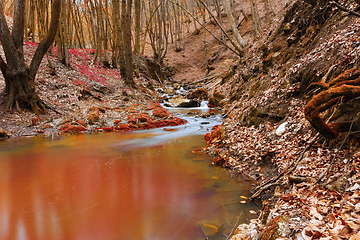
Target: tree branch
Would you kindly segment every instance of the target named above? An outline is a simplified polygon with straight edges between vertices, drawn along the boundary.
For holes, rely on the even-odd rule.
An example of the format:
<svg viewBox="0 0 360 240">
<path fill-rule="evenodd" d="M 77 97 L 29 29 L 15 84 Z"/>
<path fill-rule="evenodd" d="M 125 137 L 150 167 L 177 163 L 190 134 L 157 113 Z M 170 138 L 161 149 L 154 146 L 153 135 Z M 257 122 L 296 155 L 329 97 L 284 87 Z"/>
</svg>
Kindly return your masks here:
<svg viewBox="0 0 360 240">
<path fill-rule="evenodd" d="M 22 72 L 26 72 L 26 67 L 23 61 L 22 63 L 20 58 L 19 60 L 19 55 L 14 55 L 14 54 L 17 50 L 13 40 L 8 26 L 6 20 L 1 3 L 0 5 L 0 41 L 3 47 L 3 48 L 5 55 L 7 64 L 12 70 L 16 69 Z"/>
<path fill-rule="evenodd" d="M 221 40 L 217 37 L 208 29 L 194 16 L 182 6 L 176 2 L 171 1 L 173 0 L 167 0 L 170 2 L 178 6 L 190 16 L 197 22 L 208 32 L 217 40 L 230 50 L 234 53 L 239 56 L 241 56 L 241 52 L 239 52 L 235 50 L 228 45 L 223 41 Z"/>
<path fill-rule="evenodd" d="M 360 14 L 356 12 L 346 8 L 338 3 L 333 1 L 329 2 L 334 5 L 340 9 L 341 10 L 348 12 L 350 14 L 354 15 L 358 17 L 360 17 Z"/>
<path fill-rule="evenodd" d="M 48 32 L 48 33 L 45 38 L 41 41 L 37 48 L 29 68 L 29 74 L 32 79 L 36 78 L 35 77 L 43 57 L 48 50 L 50 46 L 53 42 L 55 38 L 59 26 L 60 18 L 61 0 L 54 0 L 52 5 L 51 12 L 51 19 L 50 26 Z"/>
</svg>

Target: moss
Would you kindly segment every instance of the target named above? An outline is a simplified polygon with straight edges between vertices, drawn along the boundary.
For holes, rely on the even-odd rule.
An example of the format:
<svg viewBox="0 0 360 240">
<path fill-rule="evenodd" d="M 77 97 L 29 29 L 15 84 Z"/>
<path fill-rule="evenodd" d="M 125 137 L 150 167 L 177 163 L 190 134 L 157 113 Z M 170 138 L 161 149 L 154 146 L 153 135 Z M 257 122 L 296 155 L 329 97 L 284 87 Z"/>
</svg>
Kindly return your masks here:
<svg viewBox="0 0 360 240">
<path fill-rule="evenodd" d="M 277 216 L 269 222 L 264 230 L 262 239 L 260 240 L 275 240 L 280 237 L 284 237 L 287 236 L 287 238 L 289 233 L 290 235 L 290 230 L 288 224 L 289 217 L 283 216 Z"/>
<path fill-rule="evenodd" d="M 215 92 L 212 97 L 209 98 L 209 102 L 208 104 L 212 107 L 221 107 L 223 104 L 221 102 L 224 98 L 225 100 L 225 96 L 219 92 Z"/>
<path fill-rule="evenodd" d="M 121 131 L 129 131 L 130 129 L 130 127 L 126 124 L 125 124 L 119 123 L 121 124 L 117 124 L 115 128 L 116 130 Z"/>
<path fill-rule="evenodd" d="M 152 123 L 152 120 L 150 116 L 146 114 L 142 113 L 138 115 L 137 115 L 135 119 L 139 120 L 141 122 L 145 122 Z"/>
<path fill-rule="evenodd" d="M 162 118 L 168 117 L 170 114 L 169 112 L 160 106 L 161 107 L 155 107 L 153 110 L 153 116 L 157 117 Z"/>
<path fill-rule="evenodd" d="M 87 119 L 89 124 L 95 124 L 99 119 L 99 108 L 97 107 L 91 107 L 89 110 L 89 115 L 88 113 Z"/>
<path fill-rule="evenodd" d="M 78 125 L 74 125 L 71 123 L 67 123 L 63 125 L 60 129 L 62 131 L 66 133 L 79 133 L 87 130 L 86 129 L 84 126 Z"/>
</svg>

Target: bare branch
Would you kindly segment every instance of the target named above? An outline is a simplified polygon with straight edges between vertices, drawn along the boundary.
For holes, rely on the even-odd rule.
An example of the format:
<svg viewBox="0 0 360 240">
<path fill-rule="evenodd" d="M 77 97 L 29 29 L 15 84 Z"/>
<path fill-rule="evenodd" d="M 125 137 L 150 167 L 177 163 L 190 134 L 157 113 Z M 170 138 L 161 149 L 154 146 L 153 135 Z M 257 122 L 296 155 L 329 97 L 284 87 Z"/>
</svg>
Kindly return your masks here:
<svg viewBox="0 0 360 240">
<path fill-rule="evenodd" d="M 209 30 L 194 16 L 182 6 L 181 5 L 177 3 L 172 1 L 173 0 L 167 0 L 170 2 L 178 6 L 190 16 L 197 22 L 207 31 L 217 40 L 230 50 L 234 53 L 239 56 L 241 55 L 241 52 L 239 52 L 235 50 L 228 45 L 223 41 L 218 38 Z"/>
<path fill-rule="evenodd" d="M 329 2 L 334 5 L 340 9 L 341 10 L 348 12 L 350 14 L 354 15 L 358 17 L 360 17 L 360 14 L 356 12 L 346 8 L 338 3 L 333 1 Z"/>
<path fill-rule="evenodd" d="M 41 41 L 37 48 L 34 56 L 31 62 L 29 69 L 29 74 L 32 79 L 36 78 L 35 77 L 43 57 L 48 50 L 50 46 L 53 42 L 55 38 L 58 28 L 60 20 L 60 16 L 61 0 L 54 0 L 52 5 L 51 12 L 51 19 L 50 26 L 48 32 L 48 33 L 45 38 Z"/>
</svg>

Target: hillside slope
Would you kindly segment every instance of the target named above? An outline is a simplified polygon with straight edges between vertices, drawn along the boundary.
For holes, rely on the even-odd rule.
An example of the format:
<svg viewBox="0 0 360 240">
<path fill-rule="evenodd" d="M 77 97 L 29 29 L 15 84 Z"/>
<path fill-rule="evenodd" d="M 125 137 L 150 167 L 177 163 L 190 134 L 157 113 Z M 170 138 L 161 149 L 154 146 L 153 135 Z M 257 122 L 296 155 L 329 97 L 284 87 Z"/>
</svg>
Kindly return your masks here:
<svg viewBox="0 0 360 240">
<path fill-rule="evenodd" d="M 252 38 L 245 34 L 252 30 L 240 25 L 239 29 L 246 37 L 247 46 L 242 57 L 238 58 L 209 39 L 210 56 L 215 56 L 214 69 L 207 74 L 204 62 L 198 59 L 204 52 L 201 43 L 201 30 L 199 36 L 191 35 L 187 40 L 183 51 L 170 53 L 183 57 L 168 62 L 174 70 L 174 80 L 189 83 L 184 85 L 190 89 L 204 87 L 210 90 L 210 101 L 223 110 L 227 117 L 222 125 L 215 128 L 212 133 L 206 135 L 207 146 L 196 151 L 205 151 L 214 157 L 213 163 L 230 168 L 234 176 L 239 173 L 257 184 L 253 197 L 262 199 L 264 208 L 257 219 L 246 225 L 240 225 L 233 239 L 276 239 L 281 236 L 285 239 L 360 239 L 360 221 L 360 159 L 358 127 L 360 123 L 358 114 L 359 96 L 357 88 L 360 46 L 360 18 L 341 10 L 326 0 L 319 1 L 295 1 L 287 7 L 282 17 L 275 17 L 270 25 L 263 28 L 261 35 L 252 42 Z M 336 139 L 328 139 L 318 134 L 304 115 L 304 109 L 313 96 L 317 96 L 317 102 L 320 106 L 313 114 L 318 114 L 334 125 L 327 126 L 346 126 Z M 356 10 L 359 6 L 353 1 L 338 1 L 349 10 Z M 310 86 L 325 86 L 324 95 L 318 95 L 321 89 L 316 87 L 314 91 L 305 91 Z M 340 81 L 353 87 L 335 88 Z M 331 85 L 311 84 L 320 80 Z M 227 63 L 227 70 L 221 67 Z M 195 55 L 192 60 L 191 50 Z M 349 124 L 341 125 L 342 121 Z M 210 22 L 209 28 L 213 28 Z M 352 130 L 356 132 L 348 134 Z"/>
</svg>

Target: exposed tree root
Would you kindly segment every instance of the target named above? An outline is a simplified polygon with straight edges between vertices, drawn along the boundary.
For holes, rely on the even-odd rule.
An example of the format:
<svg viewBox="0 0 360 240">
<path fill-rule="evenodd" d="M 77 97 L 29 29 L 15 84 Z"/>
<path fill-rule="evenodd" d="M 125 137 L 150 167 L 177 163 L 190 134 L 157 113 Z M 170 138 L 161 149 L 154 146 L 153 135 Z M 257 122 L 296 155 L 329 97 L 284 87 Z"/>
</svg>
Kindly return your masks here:
<svg viewBox="0 0 360 240">
<path fill-rule="evenodd" d="M 15 110 L 19 112 L 25 110 L 29 110 L 37 114 L 42 113 L 46 113 L 46 108 L 36 92 L 35 93 L 34 81 L 30 80 L 28 74 L 20 74 L 12 77 L 6 76 L 5 79 L 7 83 L 6 94 L 7 92 L 7 108 L 10 110 Z"/>
<path fill-rule="evenodd" d="M 317 131 L 323 136 L 328 139 L 333 139 L 337 137 L 339 132 L 347 131 L 348 129 L 349 123 L 340 123 L 328 124 L 320 117 L 320 113 L 325 111 L 330 108 L 336 104 L 340 101 L 342 97 L 356 97 L 360 96 L 360 77 L 360 71 L 355 68 L 353 68 L 344 72 L 336 78 L 329 82 L 331 83 L 326 83 L 326 78 L 324 78 L 319 82 L 310 84 L 307 90 L 311 90 L 315 87 L 320 87 L 326 90 L 319 93 L 313 97 L 311 101 L 309 101 L 305 108 L 304 112 L 306 118 Z"/>
</svg>

